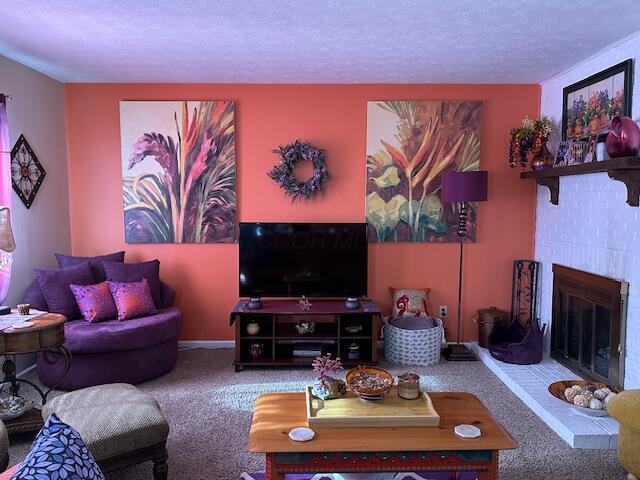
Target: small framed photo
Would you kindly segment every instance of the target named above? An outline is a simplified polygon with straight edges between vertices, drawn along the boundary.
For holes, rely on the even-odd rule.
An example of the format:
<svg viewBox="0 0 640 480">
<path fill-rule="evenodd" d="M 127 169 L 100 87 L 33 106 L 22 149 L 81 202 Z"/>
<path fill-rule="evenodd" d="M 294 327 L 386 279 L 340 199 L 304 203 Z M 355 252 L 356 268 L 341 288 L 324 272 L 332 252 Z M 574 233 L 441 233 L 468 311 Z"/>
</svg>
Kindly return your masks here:
<svg viewBox="0 0 640 480">
<path fill-rule="evenodd" d="M 598 135 L 596 134 L 590 136 L 588 141 L 587 152 L 584 159 L 584 163 L 592 162 L 597 161 L 596 148 L 598 141 Z"/>
<path fill-rule="evenodd" d="M 569 158 L 568 165 L 575 165 L 584 163 L 587 152 L 588 146 L 588 142 L 579 140 L 569 142 Z"/>
<path fill-rule="evenodd" d="M 566 141 L 561 141 L 558 148 L 554 162 L 554 168 L 567 166 L 569 161 L 569 146 L 570 142 Z"/>
</svg>

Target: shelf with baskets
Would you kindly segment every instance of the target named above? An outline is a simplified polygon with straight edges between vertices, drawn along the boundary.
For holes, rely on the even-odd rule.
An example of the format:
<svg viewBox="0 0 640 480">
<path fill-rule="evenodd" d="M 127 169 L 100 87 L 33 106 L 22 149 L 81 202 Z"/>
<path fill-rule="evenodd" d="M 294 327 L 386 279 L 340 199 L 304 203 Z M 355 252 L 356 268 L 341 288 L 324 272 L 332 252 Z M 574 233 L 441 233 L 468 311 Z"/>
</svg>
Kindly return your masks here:
<svg viewBox="0 0 640 480">
<path fill-rule="evenodd" d="M 523 179 L 535 179 L 537 184 L 546 186 L 549 190 L 551 195 L 551 203 L 555 205 L 559 204 L 559 178 L 564 176 L 603 172 L 607 172 L 611 179 L 623 182 L 627 188 L 627 203 L 631 206 L 640 206 L 640 157 L 620 157 L 612 159 L 560 167 L 522 172 L 519 176 Z"/>
</svg>

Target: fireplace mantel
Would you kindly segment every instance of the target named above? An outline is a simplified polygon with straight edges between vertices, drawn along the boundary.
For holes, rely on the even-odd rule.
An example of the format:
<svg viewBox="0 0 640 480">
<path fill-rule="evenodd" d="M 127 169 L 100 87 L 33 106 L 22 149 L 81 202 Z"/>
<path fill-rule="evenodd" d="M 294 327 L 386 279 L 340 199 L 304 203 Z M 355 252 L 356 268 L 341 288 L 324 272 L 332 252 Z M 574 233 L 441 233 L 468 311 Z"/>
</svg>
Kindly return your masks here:
<svg viewBox="0 0 640 480">
<path fill-rule="evenodd" d="M 554 264 L 553 269 L 553 292 L 552 321 L 551 356 L 578 374 L 590 380 L 603 382 L 616 386 L 623 386 L 624 376 L 624 360 L 626 320 L 626 306 L 629 283 Z"/>
<path fill-rule="evenodd" d="M 561 176 L 585 174 L 590 173 L 607 172 L 611 179 L 623 182 L 627 188 L 627 204 L 631 206 L 640 206 L 640 157 L 621 157 L 612 159 L 585 163 L 581 164 L 523 172 L 519 175 L 522 179 L 533 178 L 540 185 L 546 186 L 550 192 L 552 204 L 558 205 L 559 201 L 559 179 Z"/>
</svg>

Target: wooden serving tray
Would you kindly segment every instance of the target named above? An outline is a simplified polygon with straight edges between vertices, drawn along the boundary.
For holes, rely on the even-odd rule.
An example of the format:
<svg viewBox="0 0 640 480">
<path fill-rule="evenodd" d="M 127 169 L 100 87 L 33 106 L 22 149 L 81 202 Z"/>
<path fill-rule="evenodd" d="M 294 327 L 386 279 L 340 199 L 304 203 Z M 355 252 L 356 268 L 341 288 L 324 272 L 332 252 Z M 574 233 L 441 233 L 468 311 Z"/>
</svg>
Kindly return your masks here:
<svg viewBox="0 0 640 480">
<path fill-rule="evenodd" d="M 431 399 L 427 393 L 423 391 L 419 398 L 414 400 L 403 399 L 398 396 L 397 387 L 393 386 L 381 401 L 366 404 L 350 391 L 340 398 L 325 401 L 315 398 L 310 391 L 313 387 L 309 386 L 305 389 L 308 426 L 312 428 L 366 427 L 439 426 L 440 417 L 434 408 Z"/>
</svg>

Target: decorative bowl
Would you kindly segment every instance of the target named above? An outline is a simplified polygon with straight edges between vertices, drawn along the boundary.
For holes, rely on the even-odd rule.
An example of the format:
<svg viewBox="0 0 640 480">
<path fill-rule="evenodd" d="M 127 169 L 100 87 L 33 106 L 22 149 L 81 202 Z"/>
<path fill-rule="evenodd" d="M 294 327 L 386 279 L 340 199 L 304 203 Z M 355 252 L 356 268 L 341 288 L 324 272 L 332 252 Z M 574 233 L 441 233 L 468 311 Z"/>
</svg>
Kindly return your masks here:
<svg viewBox="0 0 640 480">
<path fill-rule="evenodd" d="M 552 383 L 548 388 L 549 393 L 558 399 L 571 406 L 579 413 L 589 416 L 601 417 L 608 416 L 608 413 L 606 409 L 599 410 L 586 407 L 582 407 L 574 404 L 565 397 L 565 390 L 576 385 L 592 391 L 603 388 L 607 388 L 613 393 L 619 393 L 623 391 L 621 388 L 612 386 L 602 382 L 595 382 L 580 380 L 563 380 Z"/>
<path fill-rule="evenodd" d="M 33 400 L 19 396 L 10 396 L 0 399 L 0 419 L 3 421 L 8 421 L 20 417 L 34 406 Z"/>
<path fill-rule="evenodd" d="M 376 401 L 382 399 L 385 394 L 390 390 L 394 383 L 394 378 L 391 373 L 381 368 L 369 366 L 359 366 L 346 373 L 346 382 L 349 389 L 363 400 L 368 401 Z"/>
<path fill-rule="evenodd" d="M 295 327 L 297 331 L 300 335 L 313 334 L 315 330 L 316 325 L 315 322 L 304 321 L 300 321 L 296 323 Z"/>
<path fill-rule="evenodd" d="M 351 335 L 354 335 L 359 333 L 363 330 L 363 326 L 360 324 L 357 324 L 353 325 L 349 325 L 345 327 L 345 332 Z"/>
</svg>

